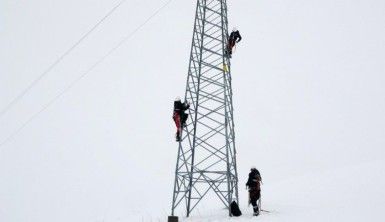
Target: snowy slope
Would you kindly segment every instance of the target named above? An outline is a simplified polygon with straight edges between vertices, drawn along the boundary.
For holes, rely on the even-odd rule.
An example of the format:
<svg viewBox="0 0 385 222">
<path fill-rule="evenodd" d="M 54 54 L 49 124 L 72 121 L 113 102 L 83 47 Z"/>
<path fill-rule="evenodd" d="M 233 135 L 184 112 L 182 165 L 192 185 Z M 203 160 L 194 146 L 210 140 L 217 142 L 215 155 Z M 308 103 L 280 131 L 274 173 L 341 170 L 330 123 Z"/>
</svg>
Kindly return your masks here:
<svg viewBox="0 0 385 222">
<path fill-rule="evenodd" d="M 265 184 L 263 192 L 263 209 L 270 211 L 269 213 L 263 211 L 257 221 L 383 221 L 383 214 L 382 210 L 385 202 L 382 197 L 384 197 L 385 193 L 383 189 L 385 182 L 381 178 L 385 177 L 383 167 L 383 161 L 374 161 L 371 162 L 342 167 L 337 169 L 324 171 L 318 171 L 311 174 L 298 176 L 272 184 Z M 243 213 L 243 217 L 227 219 L 220 210 L 213 210 L 205 212 L 200 212 L 201 216 L 192 217 L 184 221 L 245 221 L 256 220 L 252 216 L 252 209 L 246 205 L 241 206 Z"/>
<path fill-rule="evenodd" d="M 242 33 L 243 41 L 239 44 L 232 60 L 235 117 L 242 217 L 230 219 L 217 201 L 205 200 L 187 221 L 251 221 L 251 208 L 247 208 L 247 191 L 243 188 L 250 166 L 255 165 L 263 175 L 263 208 L 272 212 L 258 217 L 258 221 L 384 221 L 385 129 L 385 46 L 384 42 L 385 2 L 380 0 L 292 0 L 229 1 L 229 19 Z M 194 12 L 195 1 L 174 1 L 141 29 L 131 39 L 42 112 L 35 115 L 125 36 L 131 32 L 166 1 L 159 0 L 129 0 L 44 78 L 4 116 L 0 117 L 0 143 L 17 131 L 9 141 L 0 147 L 0 221 L 12 222 L 29 221 L 37 222 L 54 221 L 165 221 L 170 211 L 172 188 L 177 147 L 173 139 L 175 129 L 171 118 L 172 100 L 184 91 Z M 17 1 L 1 0 L 0 8 L 0 108 L 4 107 L 35 79 L 99 19 L 119 1 L 54 0 Z"/>
</svg>

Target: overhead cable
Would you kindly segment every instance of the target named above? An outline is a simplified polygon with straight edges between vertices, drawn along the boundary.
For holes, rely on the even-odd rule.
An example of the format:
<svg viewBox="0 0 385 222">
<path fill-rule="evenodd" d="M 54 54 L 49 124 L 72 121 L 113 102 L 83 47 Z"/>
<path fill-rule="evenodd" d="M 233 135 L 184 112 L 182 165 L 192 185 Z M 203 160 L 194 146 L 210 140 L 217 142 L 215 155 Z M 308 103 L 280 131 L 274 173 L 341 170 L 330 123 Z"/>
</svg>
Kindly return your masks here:
<svg viewBox="0 0 385 222">
<path fill-rule="evenodd" d="M 127 0 L 122 0 L 116 5 L 101 19 L 88 31 L 77 41 L 69 48 L 59 57 L 43 72 L 35 79 L 20 93 L 7 105 L 1 110 L 0 114 L 0 118 L 6 114 L 12 107 L 28 93 L 31 89 L 49 73 L 68 55 L 81 43 L 99 26 L 110 16 L 112 15 L 114 11 L 122 5 Z"/>
<path fill-rule="evenodd" d="M 133 37 L 136 33 L 152 19 L 161 11 L 174 0 L 168 0 L 142 23 L 120 41 L 103 56 L 98 60 L 88 69 L 77 78 L 73 81 L 64 89 L 42 107 L 39 111 L 34 114 L 18 128 L 14 131 L 4 140 L 0 143 L 0 147 L 4 146 L 8 142 L 16 136 L 20 132 L 38 116 L 42 113 L 59 99 L 61 98 L 61 96 L 71 89 L 83 78 L 93 70 L 100 64 L 108 57 L 119 48 L 128 40 Z"/>
</svg>

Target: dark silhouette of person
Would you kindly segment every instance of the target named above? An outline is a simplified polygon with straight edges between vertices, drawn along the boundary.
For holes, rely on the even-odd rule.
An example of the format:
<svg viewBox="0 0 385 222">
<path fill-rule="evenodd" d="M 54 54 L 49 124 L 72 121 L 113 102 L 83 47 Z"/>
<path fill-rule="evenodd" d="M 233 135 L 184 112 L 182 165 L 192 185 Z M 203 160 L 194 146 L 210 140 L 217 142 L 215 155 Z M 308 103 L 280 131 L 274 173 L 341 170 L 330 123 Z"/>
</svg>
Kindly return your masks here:
<svg viewBox="0 0 385 222">
<path fill-rule="evenodd" d="M 246 187 L 248 188 L 249 192 L 249 204 L 251 203 L 253 207 L 254 215 L 254 216 L 258 216 L 260 210 L 258 205 L 258 201 L 260 198 L 260 190 L 261 192 L 260 186 L 262 179 L 260 174 L 258 170 L 254 167 L 252 167 L 250 171 L 248 181 L 247 180 Z"/>
<path fill-rule="evenodd" d="M 239 32 L 236 27 L 234 27 L 229 37 L 228 42 L 228 54 L 231 59 L 232 51 L 232 50 L 236 43 L 239 43 L 242 39 L 242 38 Z"/>
</svg>

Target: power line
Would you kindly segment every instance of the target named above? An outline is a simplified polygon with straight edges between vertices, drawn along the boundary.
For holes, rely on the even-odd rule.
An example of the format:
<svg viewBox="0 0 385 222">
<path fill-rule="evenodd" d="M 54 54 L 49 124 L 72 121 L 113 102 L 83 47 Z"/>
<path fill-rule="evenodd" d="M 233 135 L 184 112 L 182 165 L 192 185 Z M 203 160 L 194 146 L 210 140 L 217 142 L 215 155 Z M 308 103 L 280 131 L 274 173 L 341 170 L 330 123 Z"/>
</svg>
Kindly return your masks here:
<svg viewBox="0 0 385 222">
<path fill-rule="evenodd" d="M 4 115 L 21 99 L 42 79 L 52 70 L 69 54 L 85 39 L 101 24 L 118 8 L 127 0 L 122 0 L 115 6 L 101 19 L 87 32 L 76 42 L 68 49 L 57 59 L 43 72 L 34 80 L 19 94 L 7 105 L 2 109 L 0 113 L 0 118 Z"/>
<path fill-rule="evenodd" d="M 37 112 L 34 114 L 25 122 L 18 128 L 14 131 L 4 140 L 0 143 L 0 147 L 4 146 L 5 144 L 11 140 L 31 122 L 44 111 L 55 102 L 64 94 L 71 89 L 83 78 L 93 70 L 100 64 L 108 57 L 119 48 L 128 40 L 133 36 L 144 26 L 161 11 L 173 1 L 174 0 L 169 0 L 159 8 L 150 16 L 142 23 L 120 41 L 103 56 L 98 60 L 88 69 L 85 72 L 72 82 L 64 89 L 52 99 Z"/>
</svg>

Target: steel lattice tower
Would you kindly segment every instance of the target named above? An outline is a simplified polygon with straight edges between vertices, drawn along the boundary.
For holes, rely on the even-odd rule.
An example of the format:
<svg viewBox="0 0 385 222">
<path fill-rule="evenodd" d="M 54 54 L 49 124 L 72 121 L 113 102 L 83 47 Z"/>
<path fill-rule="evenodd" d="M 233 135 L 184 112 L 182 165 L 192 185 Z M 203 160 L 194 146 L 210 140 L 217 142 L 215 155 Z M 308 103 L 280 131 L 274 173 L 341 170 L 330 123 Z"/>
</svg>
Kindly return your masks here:
<svg viewBox="0 0 385 222">
<path fill-rule="evenodd" d="M 186 88 L 185 100 L 190 102 L 188 125 L 184 128 L 182 140 L 179 144 L 176 167 L 172 207 L 172 215 L 178 206 L 185 204 L 187 217 L 192 211 L 208 192 L 213 191 L 228 209 L 232 200 L 238 201 L 238 179 L 237 175 L 232 96 L 230 61 L 226 54 L 228 35 L 227 4 L 225 0 L 197 0 L 197 4 Z"/>
</svg>

